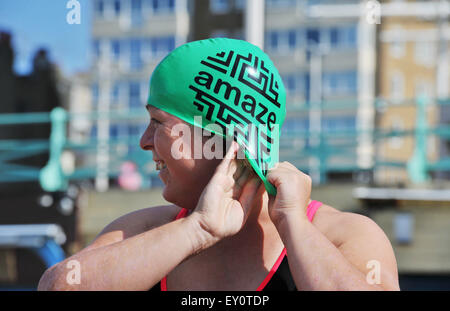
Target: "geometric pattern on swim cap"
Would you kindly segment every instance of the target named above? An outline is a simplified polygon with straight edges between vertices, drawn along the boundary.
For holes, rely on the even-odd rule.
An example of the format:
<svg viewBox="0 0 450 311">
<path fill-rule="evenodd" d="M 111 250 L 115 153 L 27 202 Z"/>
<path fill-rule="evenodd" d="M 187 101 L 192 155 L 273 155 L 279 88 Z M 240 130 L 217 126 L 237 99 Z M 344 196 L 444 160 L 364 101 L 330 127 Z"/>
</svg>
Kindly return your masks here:
<svg viewBox="0 0 450 311">
<path fill-rule="evenodd" d="M 271 161 L 271 147 L 273 142 L 272 135 L 272 129 L 276 119 L 275 114 L 269 118 L 273 109 L 280 109 L 281 105 L 278 101 L 279 95 L 279 85 L 274 75 L 264 65 L 264 61 L 250 53 L 243 55 L 232 50 L 217 53 L 213 56 L 208 56 L 199 63 L 207 67 L 202 73 L 202 79 L 208 77 L 211 81 L 204 80 L 203 86 L 209 83 L 208 91 L 203 90 L 191 84 L 189 88 L 196 92 L 195 99 L 193 103 L 209 122 L 218 124 L 226 134 L 230 124 L 234 125 L 232 134 L 245 148 L 251 157 L 255 160 L 263 175 L 266 176 L 268 166 Z M 259 108 L 258 114 L 254 109 L 245 111 L 247 115 L 233 108 L 230 99 L 232 91 L 235 97 L 234 104 L 238 105 L 242 96 Z M 208 76 L 210 69 L 234 79 L 222 80 L 212 88 L 217 72 Z M 259 103 L 251 94 L 242 94 L 248 88 L 254 90 L 266 100 Z M 225 92 L 222 97 L 218 95 L 223 86 L 225 86 Z M 265 105 L 268 103 L 275 106 L 270 109 Z M 263 124 L 268 126 L 257 127 Z M 249 119 L 250 114 L 253 118 Z"/>
<path fill-rule="evenodd" d="M 270 73 L 268 69 L 264 65 L 264 61 L 259 59 L 256 55 L 254 58 L 250 52 L 247 57 L 246 57 L 237 53 L 234 59 L 234 64 L 230 64 L 233 58 L 234 51 L 230 51 L 227 56 L 225 52 L 218 53 L 215 55 L 219 58 L 208 56 L 207 59 L 209 62 L 204 60 L 201 63 L 213 69 L 226 74 L 229 69 L 231 69 L 230 77 L 234 77 L 239 67 L 241 68 L 239 72 L 238 80 L 244 84 L 254 89 L 279 108 L 280 104 L 278 101 L 278 83 L 275 79 L 273 73 Z M 258 73 L 258 74 L 252 76 L 251 72 Z M 225 60 L 221 60 L 220 58 L 224 58 Z"/>
</svg>

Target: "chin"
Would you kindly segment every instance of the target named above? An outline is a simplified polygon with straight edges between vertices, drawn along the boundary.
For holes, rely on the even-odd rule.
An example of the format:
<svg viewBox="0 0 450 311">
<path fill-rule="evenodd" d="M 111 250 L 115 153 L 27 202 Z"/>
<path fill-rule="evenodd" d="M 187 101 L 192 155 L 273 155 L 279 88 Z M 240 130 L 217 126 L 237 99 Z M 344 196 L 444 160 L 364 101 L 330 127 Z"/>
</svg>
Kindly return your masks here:
<svg viewBox="0 0 450 311">
<path fill-rule="evenodd" d="M 173 189 L 168 185 L 166 185 L 163 189 L 162 195 L 165 200 L 178 206 L 184 208 L 191 210 L 195 209 L 197 203 L 200 196 L 198 195 L 192 194 L 192 192 L 188 194 L 186 194 L 182 191 L 177 191 Z"/>
</svg>

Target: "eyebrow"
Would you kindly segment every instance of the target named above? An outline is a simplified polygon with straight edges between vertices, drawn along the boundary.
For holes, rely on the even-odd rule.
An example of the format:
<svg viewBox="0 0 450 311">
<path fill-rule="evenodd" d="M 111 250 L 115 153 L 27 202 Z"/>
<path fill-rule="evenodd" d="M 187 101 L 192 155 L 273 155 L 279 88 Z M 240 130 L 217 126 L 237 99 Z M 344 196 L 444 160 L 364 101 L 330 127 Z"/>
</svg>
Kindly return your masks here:
<svg viewBox="0 0 450 311">
<path fill-rule="evenodd" d="M 160 113 L 160 110 L 157 108 L 147 104 L 148 105 L 145 105 L 146 110 L 147 110 L 150 115 L 150 118 L 155 118 L 155 117 L 159 119 L 163 117 Z M 154 109 L 153 108 L 153 113 L 152 113 L 150 108 L 153 107 Z"/>
</svg>

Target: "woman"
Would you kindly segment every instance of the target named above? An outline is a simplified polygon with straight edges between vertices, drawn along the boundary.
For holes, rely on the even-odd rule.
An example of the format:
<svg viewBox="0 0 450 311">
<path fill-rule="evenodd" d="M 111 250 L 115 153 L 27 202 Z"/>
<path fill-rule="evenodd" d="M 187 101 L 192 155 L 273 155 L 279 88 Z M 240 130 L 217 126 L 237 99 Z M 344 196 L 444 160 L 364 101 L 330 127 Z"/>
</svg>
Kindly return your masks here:
<svg viewBox="0 0 450 311">
<path fill-rule="evenodd" d="M 141 148 L 151 151 L 164 184 L 163 197 L 174 205 L 153 207 L 136 211 L 119 218 L 107 226 L 88 247 L 46 271 L 38 286 L 42 290 L 297 290 L 399 290 L 396 262 L 392 247 L 382 230 L 372 220 L 360 215 L 341 212 L 329 206 L 310 199 L 311 179 L 288 162 L 277 163 L 279 135 L 275 128 L 283 123 L 285 112 L 285 96 L 280 77 L 267 55 L 257 48 L 243 41 L 227 39 L 212 39 L 189 43 L 176 49 L 159 64 L 152 76 L 148 109 L 151 121 L 140 141 Z M 215 137 L 233 137 L 237 142 L 226 145 L 226 156 L 222 158 L 195 157 L 195 135 L 184 135 L 201 127 L 213 133 Z M 79 284 L 68 284 L 66 263 L 72 260 L 79 261 L 81 274 Z M 211 144 L 202 137 L 202 150 L 218 151 L 220 144 Z M 252 134 L 253 128 L 231 127 L 241 122 L 263 125 Z M 199 122 L 193 118 L 197 112 L 205 119 Z M 246 156 L 245 160 L 236 159 L 243 149 Z M 205 126 L 203 122 L 221 126 L 216 128 Z M 262 143 L 269 150 L 264 157 Z M 219 130 L 232 128 L 231 132 L 224 133 Z"/>
</svg>

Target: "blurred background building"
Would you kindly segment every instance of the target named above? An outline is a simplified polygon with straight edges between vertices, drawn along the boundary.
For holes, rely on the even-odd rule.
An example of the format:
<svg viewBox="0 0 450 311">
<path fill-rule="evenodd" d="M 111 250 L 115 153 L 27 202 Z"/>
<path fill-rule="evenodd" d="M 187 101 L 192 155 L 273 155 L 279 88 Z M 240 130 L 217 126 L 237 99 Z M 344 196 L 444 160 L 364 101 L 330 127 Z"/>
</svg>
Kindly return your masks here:
<svg viewBox="0 0 450 311">
<path fill-rule="evenodd" d="M 379 96 L 386 102 L 380 104 L 377 123 L 381 128 L 398 131 L 410 131 L 414 129 L 416 124 L 417 107 L 414 100 L 421 96 L 427 97 L 425 112 L 428 125 L 432 127 L 441 124 L 448 124 L 448 106 L 437 105 L 437 98 L 448 98 L 450 85 L 449 72 L 450 66 L 448 52 L 449 48 L 448 17 L 439 10 L 430 10 L 433 3 L 416 2 L 412 1 L 410 5 L 416 5 L 408 10 L 402 10 L 401 14 L 384 17 L 378 29 L 378 57 L 377 84 Z M 395 161 L 404 162 L 412 157 L 414 150 L 414 137 L 397 137 L 391 138 L 377 147 L 379 157 L 385 161 Z M 391 185 L 408 183 L 409 178 L 405 169 L 397 167 L 381 168 L 375 172 L 378 182 Z M 428 137 L 426 148 L 429 161 L 434 162 L 441 158 L 449 157 L 448 138 L 432 136 Z M 449 178 L 448 172 L 436 170 L 432 174 L 438 178 Z M 413 14 L 416 8 L 423 14 Z"/>
<path fill-rule="evenodd" d="M 139 139 L 149 121 L 144 107 L 148 94 L 149 78 L 158 62 L 172 50 L 185 42 L 215 37 L 227 37 L 250 40 L 252 32 L 261 32 L 261 40 L 254 42 L 267 52 L 280 72 L 287 91 L 287 117 L 282 129 L 280 160 L 288 160 L 313 177 L 313 197 L 339 209 L 368 215 L 382 227 L 393 244 L 398 262 L 402 289 L 450 289 L 450 196 L 446 190 L 450 184 L 450 81 L 449 76 L 450 6 L 448 1 L 401 1 L 250 0 L 94 0 L 81 9 L 90 11 L 90 66 L 84 71 L 66 77 L 50 62 L 44 50 L 37 51 L 32 74 L 18 77 L 12 69 L 14 55 L 9 34 L 0 35 L 0 90 L 2 95 L 0 122 L 0 138 L 6 140 L 50 138 L 44 154 L 33 173 L 23 167 L 10 166 L 0 171 L 0 186 L 15 190 L 24 201 L 13 201 L 10 193 L 2 206 L 26 206 L 26 211 L 18 209 L 1 211 L 11 219 L 3 224 L 58 223 L 67 237 L 61 248 L 69 254 L 88 243 L 112 220 L 132 210 L 165 203 L 161 196 L 161 183 L 157 177 L 150 153 L 139 150 Z M 26 282 L 17 277 L 17 254 L 10 249 L 0 254 L 0 275 L 8 275 L 9 283 L 30 285 L 37 281 L 35 276 Z M 43 133 L 30 126 L 29 133 L 16 123 L 29 122 L 27 118 L 42 119 Z M 48 114 L 56 106 L 63 106 L 69 113 L 61 120 Z M 54 174 L 57 187 L 53 187 L 39 171 L 43 166 Z M 65 137 L 50 136 L 58 126 L 68 127 Z M 27 182 L 35 191 L 27 197 L 22 187 Z M 19 215 L 31 211 L 38 216 L 24 220 Z M 36 276 L 45 267 L 42 263 L 33 270 Z M 21 112 L 48 112 L 44 115 L 31 114 L 26 117 Z M 71 198 L 73 205 L 61 204 L 65 198 Z M 263 27 L 257 28 L 253 18 L 262 22 Z M 2 153 L 9 150 L 0 143 Z M 24 157 L 24 163 L 30 165 L 32 161 Z"/>
</svg>

